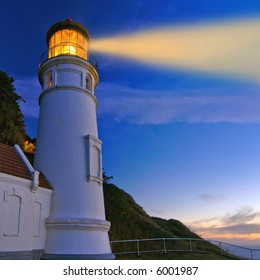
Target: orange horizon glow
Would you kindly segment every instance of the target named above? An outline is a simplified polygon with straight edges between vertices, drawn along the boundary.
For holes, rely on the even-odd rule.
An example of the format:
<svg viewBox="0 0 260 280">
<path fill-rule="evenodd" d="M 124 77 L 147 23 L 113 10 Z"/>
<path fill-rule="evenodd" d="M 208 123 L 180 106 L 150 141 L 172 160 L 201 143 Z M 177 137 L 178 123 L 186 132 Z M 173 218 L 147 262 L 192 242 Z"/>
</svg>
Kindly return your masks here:
<svg viewBox="0 0 260 280">
<path fill-rule="evenodd" d="M 248 241 L 254 241 L 254 240 L 260 243 L 260 233 L 245 234 L 231 233 L 213 233 L 205 232 L 201 231 L 199 234 L 205 239 L 228 239 L 232 240 L 237 239 L 242 239 Z"/>
<path fill-rule="evenodd" d="M 232 241 L 239 241 L 239 243 L 243 242 L 245 243 L 257 245 L 258 243 L 260 246 L 260 233 L 243 233 L 229 232 L 225 232 L 225 229 L 222 229 L 222 227 L 213 227 L 211 228 L 210 226 L 204 228 L 200 227 L 191 229 L 204 239 L 219 240 L 228 240 L 228 242 L 232 243 Z M 223 232 L 220 231 L 223 230 Z"/>
<path fill-rule="evenodd" d="M 236 241 L 236 243 L 244 243 L 257 245 L 258 243 L 260 246 L 260 234 L 259 230 L 260 226 L 260 213 L 252 208 L 253 207 L 245 206 L 228 213 L 227 213 L 217 217 L 207 218 L 201 220 L 190 222 L 189 225 L 190 229 L 195 232 L 203 238 L 206 239 L 222 240 L 225 239 L 232 243 L 232 241 Z"/>
</svg>

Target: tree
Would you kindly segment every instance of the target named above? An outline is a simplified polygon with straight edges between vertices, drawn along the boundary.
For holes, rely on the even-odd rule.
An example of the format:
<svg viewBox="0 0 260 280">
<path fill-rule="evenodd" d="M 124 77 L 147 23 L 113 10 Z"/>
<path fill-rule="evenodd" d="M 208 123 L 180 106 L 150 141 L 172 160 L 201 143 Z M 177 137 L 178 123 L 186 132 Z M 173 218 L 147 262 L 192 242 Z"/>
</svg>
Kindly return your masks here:
<svg viewBox="0 0 260 280">
<path fill-rule="evenodd" d="M 8 75 L 4 72 L 0 70 L 0 142 L 11 145 L 18 144 L 22 147 L 24 142 L 26 133 L 25 131 L 24 116 L 21 111 L 19 104 L 21 102 L 25 102 L 22 97 L 17 94 L 14 85 L 13 86 L 14 79 Z"/>
<path fill-rule="evenodd" d="M 107 176 L 103 168 L 103 183 L 104 185 L 108 184 L 108 183 L 112 178 L 113 180 L 113 176 Z"/>
</svg>

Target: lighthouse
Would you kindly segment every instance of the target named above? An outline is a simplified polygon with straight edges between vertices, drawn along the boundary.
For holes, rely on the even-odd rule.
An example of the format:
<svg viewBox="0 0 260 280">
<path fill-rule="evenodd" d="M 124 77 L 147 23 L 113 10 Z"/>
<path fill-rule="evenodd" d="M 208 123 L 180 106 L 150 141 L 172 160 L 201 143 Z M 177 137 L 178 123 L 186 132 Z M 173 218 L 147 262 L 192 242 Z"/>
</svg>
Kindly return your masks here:
<svg viewBox="0 0 260 280">
<path fill-rule="evenodd" d="M 50 26 L 46 36 L 48 51 L 41 57 L 38 75 L 42 90 L 39 99 L 40 108 L 36 149 L 34 163 L 36 170 L 42 171 L 53 188 L 53 197 L 50 216 L 46 221 L 47 235 L 43 259 L 113 259 L 114 256 L 111 251 L 108 235 L 110 224 L 105 218 L 105 214 L 102 181 L 102 143 L 98 137 L 97 121 L 96 114 L 97 100 L 94 93 L 98 82 L 98 74 L 97 65 L 94 58 L 89 52 L 90 35 L 87 29 L 77 22 L 67 19 Z"/>
</svg>

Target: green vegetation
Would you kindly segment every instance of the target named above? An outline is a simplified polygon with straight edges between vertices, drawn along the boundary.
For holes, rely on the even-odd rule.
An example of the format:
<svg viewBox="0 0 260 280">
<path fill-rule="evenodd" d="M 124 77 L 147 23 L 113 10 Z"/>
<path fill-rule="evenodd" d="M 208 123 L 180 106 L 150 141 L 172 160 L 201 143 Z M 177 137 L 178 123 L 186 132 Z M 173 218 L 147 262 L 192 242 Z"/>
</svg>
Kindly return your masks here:
<svg viewBox="0 0 260 280">
<path fill-rule="evenodd" d="M 179 221 L 173 219 L 167 220 L 161 218 L 151 217 L 137 204 L 131 196 L 124 191 L 113 184 L 104 181 L 104 195 L 107 220 L 111 222 L 111 227 L 109 235 L 111 241 L 140 239 L 163 238 L 193 238 L 201 240 L 199 241 L 192 241 L 192 249 L 197 251 L 195 252 L 189 252 L 190 248 L 189 240 L 178 241 L 172 240 L 166 240 L 168 250 L 180 250 L 177 252 L 173 252 L 165 254 L 164 252 L 133 254 L 117 255 L 117 259 L 197 259 L 201 260 L 220 259 L 237 259 L 236 257 L 227 254 L 223 255 L 218 247 L 204 240 L 199 236 L 192 232 L 183 224 Z M 136 242 L 128 242 L 126 243 L 116 243 L 112 244 L 112 248 L 113 252 L 133 252 L 137 250 L 137 246 Z M 163 239 L 158 240 L 144 242 L 140 241 L 138 245 L 141 250 L 161 250 L 163 247 Z"/>
<path fill-rule="evenodd" d="M 4 72 L 0 70 L 0 142 L 11 145 L 18 144 L 23 148 L 23 143 L 25 139 L 26 134 L 25 130 L 24 117 L 21 111 L 19 106 L 19 102 L 24 102 L 21 96 L 18 95 L 15 90 L 16 90 L 13 84 L 14 78 L 10 77 Z"/>
</svg>

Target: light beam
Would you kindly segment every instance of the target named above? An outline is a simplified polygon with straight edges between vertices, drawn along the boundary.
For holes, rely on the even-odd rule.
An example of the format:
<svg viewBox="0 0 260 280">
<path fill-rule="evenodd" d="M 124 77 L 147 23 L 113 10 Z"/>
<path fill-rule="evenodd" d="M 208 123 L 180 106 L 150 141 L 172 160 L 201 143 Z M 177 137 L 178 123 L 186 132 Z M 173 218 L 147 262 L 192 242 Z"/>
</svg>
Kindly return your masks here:
<svg viewBox="0 0 260 280">
<path fill-rule="evenodd" d="M 188 69 L 205 72 L 210 72 L 216 74 L 236 76 L 254 80 L 260 83 L 260 38 L 259 34 L 260 28 L 260 19 L 256 19 L 230 20 L 185 26 L 176 27 L 172 26 L 161 27 L 126 35 L 104 38 L 102 38 L 92 41 L 91 49 L 96 52 L 138 60 L 146 63 L 153 64 L 165 67 Z"/>
</svg>

